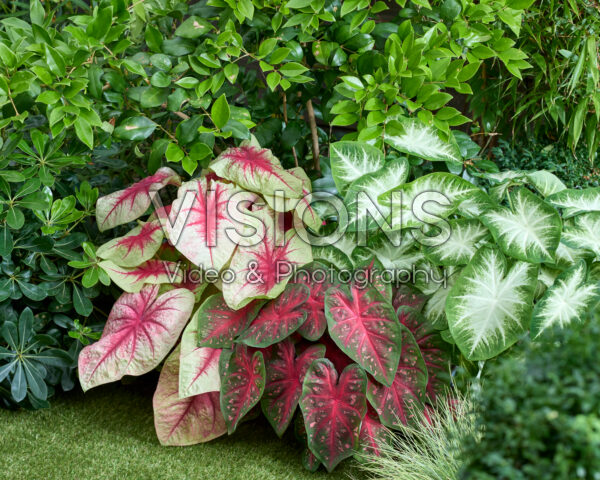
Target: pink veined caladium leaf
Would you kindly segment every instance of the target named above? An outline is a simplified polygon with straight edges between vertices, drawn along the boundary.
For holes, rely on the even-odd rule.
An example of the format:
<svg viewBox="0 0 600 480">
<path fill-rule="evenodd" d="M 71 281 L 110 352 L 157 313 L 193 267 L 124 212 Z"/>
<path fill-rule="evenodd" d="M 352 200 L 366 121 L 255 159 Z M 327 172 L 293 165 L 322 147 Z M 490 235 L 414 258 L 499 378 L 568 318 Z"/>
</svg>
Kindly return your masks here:
<svg viewBox="0 0 600 480">
<path fill-rule="evenodd" d="M 126 292 L 133 293 L 139 292 L 145 284 L 175 284 L 180 283 L 183 279 L 183 272 L 179 263 L 171 262 L 161 260 L 151 259 L 138 266 L 130 268 L 117 266 L 112 262 L 107 260 L 103 261 L 98 264 L 109 276 L 113 282 Z"/>
<path fill-rule="evenodd" d="M 110 260 L 116 265 L 126 267 L 135 267 L 152 258 L 160 248 L 164 236 L 161 224 L 156 220 L 139 225 L 125 236 L 116 238 L 100 246 L 97 251 L 97 256 L 105 260 Z"/>
<path fill-rule="evenodd" d="M 132 221 L 144 214 L 151 204 L 151 196 L 160 189 L 169 184 L 176 185 L 180 185 L 180 177 L 171 169 L 167 167 L 161 167 L 155 174 L 140 181 L 123 190 L 111 193 L 98 199 L 96 207 L 96 217 L 99 230 L 103 231 Z"/>
<path fill-rule="evenodd" d="M 400 307 L 398 310 L 398 317 L 401 323 L 407 327 L 412 333 L 427 367 L 428 377 L 427 390 L 427 395 L 433 403 L 441 393 L 443 396 L 447 391 L 450 385 L 450 351 L 449 344 L 444 341 L 439 330 L 435 329 L 431 323 L 418 311 L 409 307 Z"/>
<path fill-rule="evenodd" d="M 115 303 L 111 311 L 100 340 L 83 348 L 79 356 L 79 380 L 84 391 L 96 386 L 121 379 L 125 375 L 141 375 L 150 371 L 160 363 L 175 344 L 192 312 L 194 301 L 192 293 L 184 289 L 177 289 L 158 295 L 159 285 L 148 285 L 138 293 L 124 293 Z"/>
<path fill-rule="evenodd" d="M 219 372 L 219 361 L 221 349 L 205 347 L 198 347 L 197 343 L 198 331 L 197 324 L 193 317 L 185 329 L 181 339 L 181 347 L 179 373 L 179 394 L 181 398 L 195 395 L 199 395 L 208 392 L 219 392 L 221 382 Z"/>
<path fill-rule="evenodd" d="M 254 301 L 238 310 L 230 309 L 220 292 L 209 297 L 204 301 L 195 314 L 192 322 L 197 322 L 198 336 L 197 341 L 200 346 L 216 348 L 231 348 L 235 339 L 249 324 L 257 315 L 263 303 L 259 301 Z"/>
<path fill-rule="evenodd" d="M 352 456 L 357 445 L 362 420 L 367 410 L 365 393 L 367 381 L 364 371 L 357 365 L 353 364 L 345 368 L 339 377 L 332 363 L 326 359 L 316 359 L 310 366 L 304 380 L 300 405 L 303 415 L 310 449 L 323 464 L 330 473 L 339 462 L 348 457 Z"/>
<path fill-rule="evenodd" d="M 178 189 L 178 198 L 174 201 L 168 219 L 164 215 L 161 219 L 170 242 L 187 258 L 195 265 L 204 269 L 214 269 L 219 270 L 228 262 L 236 247 L 236 243 L 228 231 L 235 230 L 241 235 L 244 231 L 239 208 L 247 208 L 257 198 L 255 194 L 243 191 L 237 186 L 216 181 L 210 181 L 205 177 L 185 183 Z"/>
<path fill-rule="evenodd" d="M 250 350 L 244 345 L 237 345 L 226 363 L 226 369 L 222 377 L 220 403 L 227 427 L 230 434 L 234 432 L 239 422 L 259 401 L 264 391 L 266 375 L 263 354 L 259 351 Z"/>
<path fill-rule="evenodd" d="M 262 239 L 251 245 L 239 245 L 233 256 L 229 267 L 233 274 L 233 282 L 223 284 L 223 296 L 228 305 L 234 309 L 238 309 L 257 298 L 271 299 L 277 297 L 284 289 L 296 266 L 301 266 L 312 261 L 312 253 L 311 246 L 303 241 L 294 230 L 284 231 L 280 216 L 267 206 L 252 212 L 258 222 L 258 227 L 263 229 L 252 238 Z"/>
<path fill-rule="evenodd" d="M 281 437 L 289 425 L 296 410 L 302 391 L 302 383 L 307 371 L 313 360 L 324 357 L 325 347 L 321 345 L 311 345 L 297 357 L 295 347 L 291 340 L 287 339 L 273 347 L 270 357 L 266 361 L 266 384 L 261 403 L 262 410 L 279 437 Z"/>
<path fill-rule="evenodd" d="M 359 437 L 359 443 L 357 459 L 362 461 L 366 455 L 370 455 L 381 456 L 381 445 L 391 442 L 391 432 L 381 423 L 377 414 L 369 404 L 368 406 L 368 410 L 362 422 Z"/>
<path fill-rule="evenodd" d="M 428 299 L 425 295 L 414 291 L 407 285 L 403 285 L 398 288 L 394 288 L 393 294 L 392 305 L 397 312 L 400 307 L 411 307 L 420 312 Z"/>
<path fill-rule="evenodd" d="M 156 391 L 153 398 L 154 420 L 156 433 L 160 443 L 166 446 L 183 446 L 206 442 L 225 434 L 227 430 L 219 404 L 219 392 L 210 392 L 193 396 L 181 397 L 178 388 L 180 351 L 178 346 L 166 360 L 161 371 Z"/>
<path fill-rule="evenodd" d="M 390 303 L 388 303 L 374 286 L 368 285 L 361 289 L 355 284 L 332 287 L 328 290 L 325 297 L 325 308 L 328 324 L 328 330 L 331 337 L 341 350 L 382 383 L 391 385 L 396 374 L 401 350 L 401 326 Z"/>
<path fill-rule="evenodd" d="M 306 313 L 301 307 L 309 296 L 309 290 L 307 286 L 299 284 L 288 284 L 279 297 L 268 302 L 260 311 L 256 317 L 248 327 L 241 335 L 239 341 L 253 347 L 265 348 L 286 338 L 298 329 L 306 319 Z"/>
<path fill-rule="evenodd" d="M 264 149 L 244 141 L 239 147 L 229 149 L 220 154 L 208 167 L 218 175 L 238 185 L 247 190 L 264 195 L 273 195 L 277 194 L 291 198 L 301 198 L 303 185 L 301 180 L 283 169 L 278 159 L 268 149 Z"/>
<path fill-rule="evenodd" d="M 390 428 L 398 428 L 402 425 L 415 424 L 420 418 L 424 408 L 423 403 L 425 399 L 425 390 L 428 378 L 425 364 L 415 340 L 410 331 L 403 324 L 401 328 L 402 336 L 402 351 L 397 373 L 391 386 L 386 386 L 369 379 L 367 394 L 369 401 L 377 412 L 382 423 Z"/>
<path fill-rule="evenodd" d="M 327 323 L 324 304 L 325 293 L 332 285 L 329 277 L 327 268 L 321 263 L 315 261 L 296 270 L 295 282 L 301 284 L 306 285 L 309 289 L 309 297 L 305 303 L 301 307 L 306 313 L 306 320 L 298 329 L 298 333 L 308 340 L 315 341 L 321 338 L 327 327 Z"/>
<path fill-rule="evenodd" d="M 302 415 L 296 415 L 294 422 L 294 432 L 297 439 L 306 446 L 303 451 L 301 459 L 303 465 L 305 469 L 311 472 L 317 471 L 321 463 L 317 457 L 311 451 L 308 447 L 308 439 L 303 417 Z"/>
<path fill-rule="evenodd" d="M 362 287 L 365 281 L 367 281 L 378 290 L 381 295 L 390 303 L 392 300 L 392 287 L 390 279 L 386 279 L 383 274 L 384 268 L 380 261 L 374 256 L 371 257 L 356 263 L 354 276 L 357 280 L 358 286 Z"/>
</svg>

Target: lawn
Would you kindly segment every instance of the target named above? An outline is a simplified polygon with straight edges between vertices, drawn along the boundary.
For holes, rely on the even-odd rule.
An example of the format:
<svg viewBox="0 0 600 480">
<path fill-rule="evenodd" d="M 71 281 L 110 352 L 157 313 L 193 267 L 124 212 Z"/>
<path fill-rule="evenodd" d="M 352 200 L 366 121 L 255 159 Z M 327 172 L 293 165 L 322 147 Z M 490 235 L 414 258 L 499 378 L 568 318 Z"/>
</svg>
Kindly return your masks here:
<svg viewBox="0 0 600 480">
<path fill-rule="evenodd" d="M 63 480 L 68 479 L 131 479 L 174 480 L 191 479 L 256 480 L 347 479 L 350 472 L 356 477 L 356 472 L 345 462 L 330 476 L 322 469 L 312 475 L 301 466 L 301 447 L 293 441 L 293 435 L 286 435 L 283 440 L 279 440 L 266 421 L 262 418 L 242 424 L 233 436 L 221 438 L 211 442 L 187 447 L 161 447 L 154 433 L 152 406 L 152 391 L 154 379 L 146 378 L 129 385 L 115 384 L 99 387 L 86 393 L 72 392 L 56 397 L 49 410 L 31 412 L 0 410 L 0 470 L 2 478 Z"/>
</svg>

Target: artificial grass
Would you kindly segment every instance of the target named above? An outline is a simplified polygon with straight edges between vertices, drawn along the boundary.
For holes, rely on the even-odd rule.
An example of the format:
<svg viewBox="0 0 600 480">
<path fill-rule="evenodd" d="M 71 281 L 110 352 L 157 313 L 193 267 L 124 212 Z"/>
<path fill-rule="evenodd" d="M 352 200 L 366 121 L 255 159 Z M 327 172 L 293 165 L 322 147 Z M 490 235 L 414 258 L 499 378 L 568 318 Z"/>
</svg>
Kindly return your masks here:
<svg viewBox="0 0 600 480">
<path fill-rule="evenodd" d="M 302 448 L 287 435 L 281 441 L 262 417 L 242 424 L 232 436 L 225 436 L 208 443 L 185 447 L 162 447 L 157 441 L 154 430 L 152 408 L 152 392 L 155 378 L 145 379 L 128 385 L 114 384 L 99 387 L 86 392 L 71 392 L 53 398 L 51 409 L 39 411 L 14 411 L 0 410 L 0 478 L 25 480 L 116 479 L 181 480 L 186 479 L 205 480 L 296 480 L 347 479 L 350 472 L 356 478 L 356 471 L 346 462 L 329 475 L 322 468 L 316 473 L 307 472 L 301 465 Z"/>
</svg>

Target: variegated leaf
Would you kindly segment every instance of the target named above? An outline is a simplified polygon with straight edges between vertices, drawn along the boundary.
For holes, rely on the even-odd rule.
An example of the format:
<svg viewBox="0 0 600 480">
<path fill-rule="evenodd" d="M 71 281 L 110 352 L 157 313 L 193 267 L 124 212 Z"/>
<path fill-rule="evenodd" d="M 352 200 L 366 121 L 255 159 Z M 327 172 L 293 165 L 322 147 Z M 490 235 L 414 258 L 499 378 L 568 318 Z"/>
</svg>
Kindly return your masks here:
<svg viewBox="0 0 600 480">
<path fill-rule="evenodd" d="M 334 266 L 337 270 L 350 270 L 353 268 L 353 264 L 349 257 L 343 252 L 334 246 L 332 245 L 319 247 L 320 246 L 312 246 L 312 255 L 314 260 L 318 260 Z"/>
<path fill-rule="evenodd" d="M 135 267 L 152 258 L 161 246 L 164 235 L 160 222 L 156 220 L 139 225 L 124 236 L 116 238 L 104 244 L 97 249 L 97 256 L 105 260 L 110 260 L 116 265 L 126 267 Z"/>
<path fill-rule="evenodd" d="M 441 161 L 457 163 L 461 163 L 462 159 L 460 153 L 456 144 L 450 143 L 441 139 L 438 133 L 432 128 L 415 119 L 411 119 L 401 123 L 404 131 L 398 135 L 386 135 L 385 142 L 395 149 L 401 152 L 431 161 Z"/>
<path fill-rule="evenodd" d="M 562 209 L 564 218 L 571 217 L 580 213 L 591 212 L 600 212 L 600 187 L 581 189 L 567 189 L 554 193 L 547 198 L 547 201 L 554 206 Z"/>
<path fill-rule="evenodd" d="M 183 278 L 183 273 L 179 263 L 156 260 L 148 260 L 148 261 L 136 267 L 129 268 L 125 267 L 120 267 L 109 261 L 103 261 L 98 264 L 109 276 L 113 282 L 126 292 L 134 293 L 140 291 L 144 284 L 177 284 L 182 282 Z"/>
<path fill-rule="evenodd" d="M 447 240 L 439 245 L 425 247 L 425 254 L 429 260 L 437 265 L 450 266 L 463 265 L 468 263 L 479 247 L 481 242 L 489 233 L 488 229 L 477 220 L 463 219 L 449 220 L 450 230 L 450 235 Z"/>
<path fill-rule="evenodd" d="M 545 170 L 526 173 L 527 179 L 532 186 L 544 197 L 547 197 L 555 193 L 567 189 L 564 184 L 557 176 L 550 172 Z"/>
<path fill-rule="evenodd" d="M 340 194 L 344 195 L 351 183 L 365 175 L 373 173 L 384 167 L 385 163 L 384 156 L 382 151 L 370 145 L 359 142 L 349 141 L 342 141 L 330 144 L 330 156 L 331 170 L 334 181 Z"/>
<path fill-rule="evenodd" d="M 565 226 L 561 240 L 569 246 L 575 249 L 583 249 L 594 253 L 596 258 L 600 258 L 600 212 L 594 212 L 579 215 L 569 221 Z"/>
</svg>

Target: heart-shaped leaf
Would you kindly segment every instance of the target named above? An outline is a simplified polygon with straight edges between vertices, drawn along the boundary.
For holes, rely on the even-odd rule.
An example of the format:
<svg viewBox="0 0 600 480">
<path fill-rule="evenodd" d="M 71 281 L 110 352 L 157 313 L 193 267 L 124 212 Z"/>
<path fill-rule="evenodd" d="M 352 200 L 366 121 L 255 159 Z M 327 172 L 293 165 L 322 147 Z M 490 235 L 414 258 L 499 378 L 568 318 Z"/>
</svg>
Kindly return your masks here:
<svg viewBox="0 0 600 480">
<path fill-rule="evenodd" d="M 158 296 L 159 285 L 147 285 L 138 294 L 125 293 L 116 301 L 111 311 L 102 335 L 99 341 L 83 348 L 79 356 L 79 377 L 82 388 L 85 391 L 95 386 L 121 379 L 125 375 L 141 375 L 150 371 L 159 364 L 175 344 L 192 312 L 194 301 L 193 294 L 186 289 L 175 289 Z"/>
<path fill-rule="evenodd" d="M 109 276 L 112 281 L 125 291 L 131 293 L 139 292 L 142 288 L 144 284 L 164 284 L 168 283 L 173 284 L 181 283 L 183 279 L 183 273 L 179 263 L 153 259 L 133 268 L 120 267 L 109 261 L 103 261 L 98 264 Z"/>
<path fill-rule="evenodd" d="M 391 432 L 380 422 L 377 414 L 369 404 L 368 406 L 368 410 L 362 422 L 359 437 L 358 455 L 357 457 L 359 461 L 363 459 L 363 456 L 381 456 L 381 446 L 391 441 Z"/>
<path fill-rule="evenodd" d="M 145 223 L 135 228 L 125 236 L 116 238 L 100 246 L 96 252 L 97 256 L 103 259 L 112 261 L 115 265 L 127 267 L 135 267 L 152 258 L 161 246 L 164 235 L 160 224 L 157 220 Z"/>
<path fill-rule="evenodd" d="M 313 262 L 296 270 L 295 282 L 305 285 L 309 288 L 309 297 L 301 307 L 306 313 L 306 321 L 297 329 L 298 333 L 308 340 L 315 341 L 321 338 L 327 327 L 327 321 L 325 315 L 324 305 L 325 293 L 330 286 L 332 286 L 328 271 L 324 264 L 317 262 Z"/>
<path fill-rule="evenodd" d="M 380 149 L 364 143 L 351 141 L 341 141 L 330 144 L 330 158 L 332 175 L 339 194 L 345 194 L 351 183 L 365 175 L 373 173 L 384 167 L 385 163 L 384 155 Z"/>
</svg>

